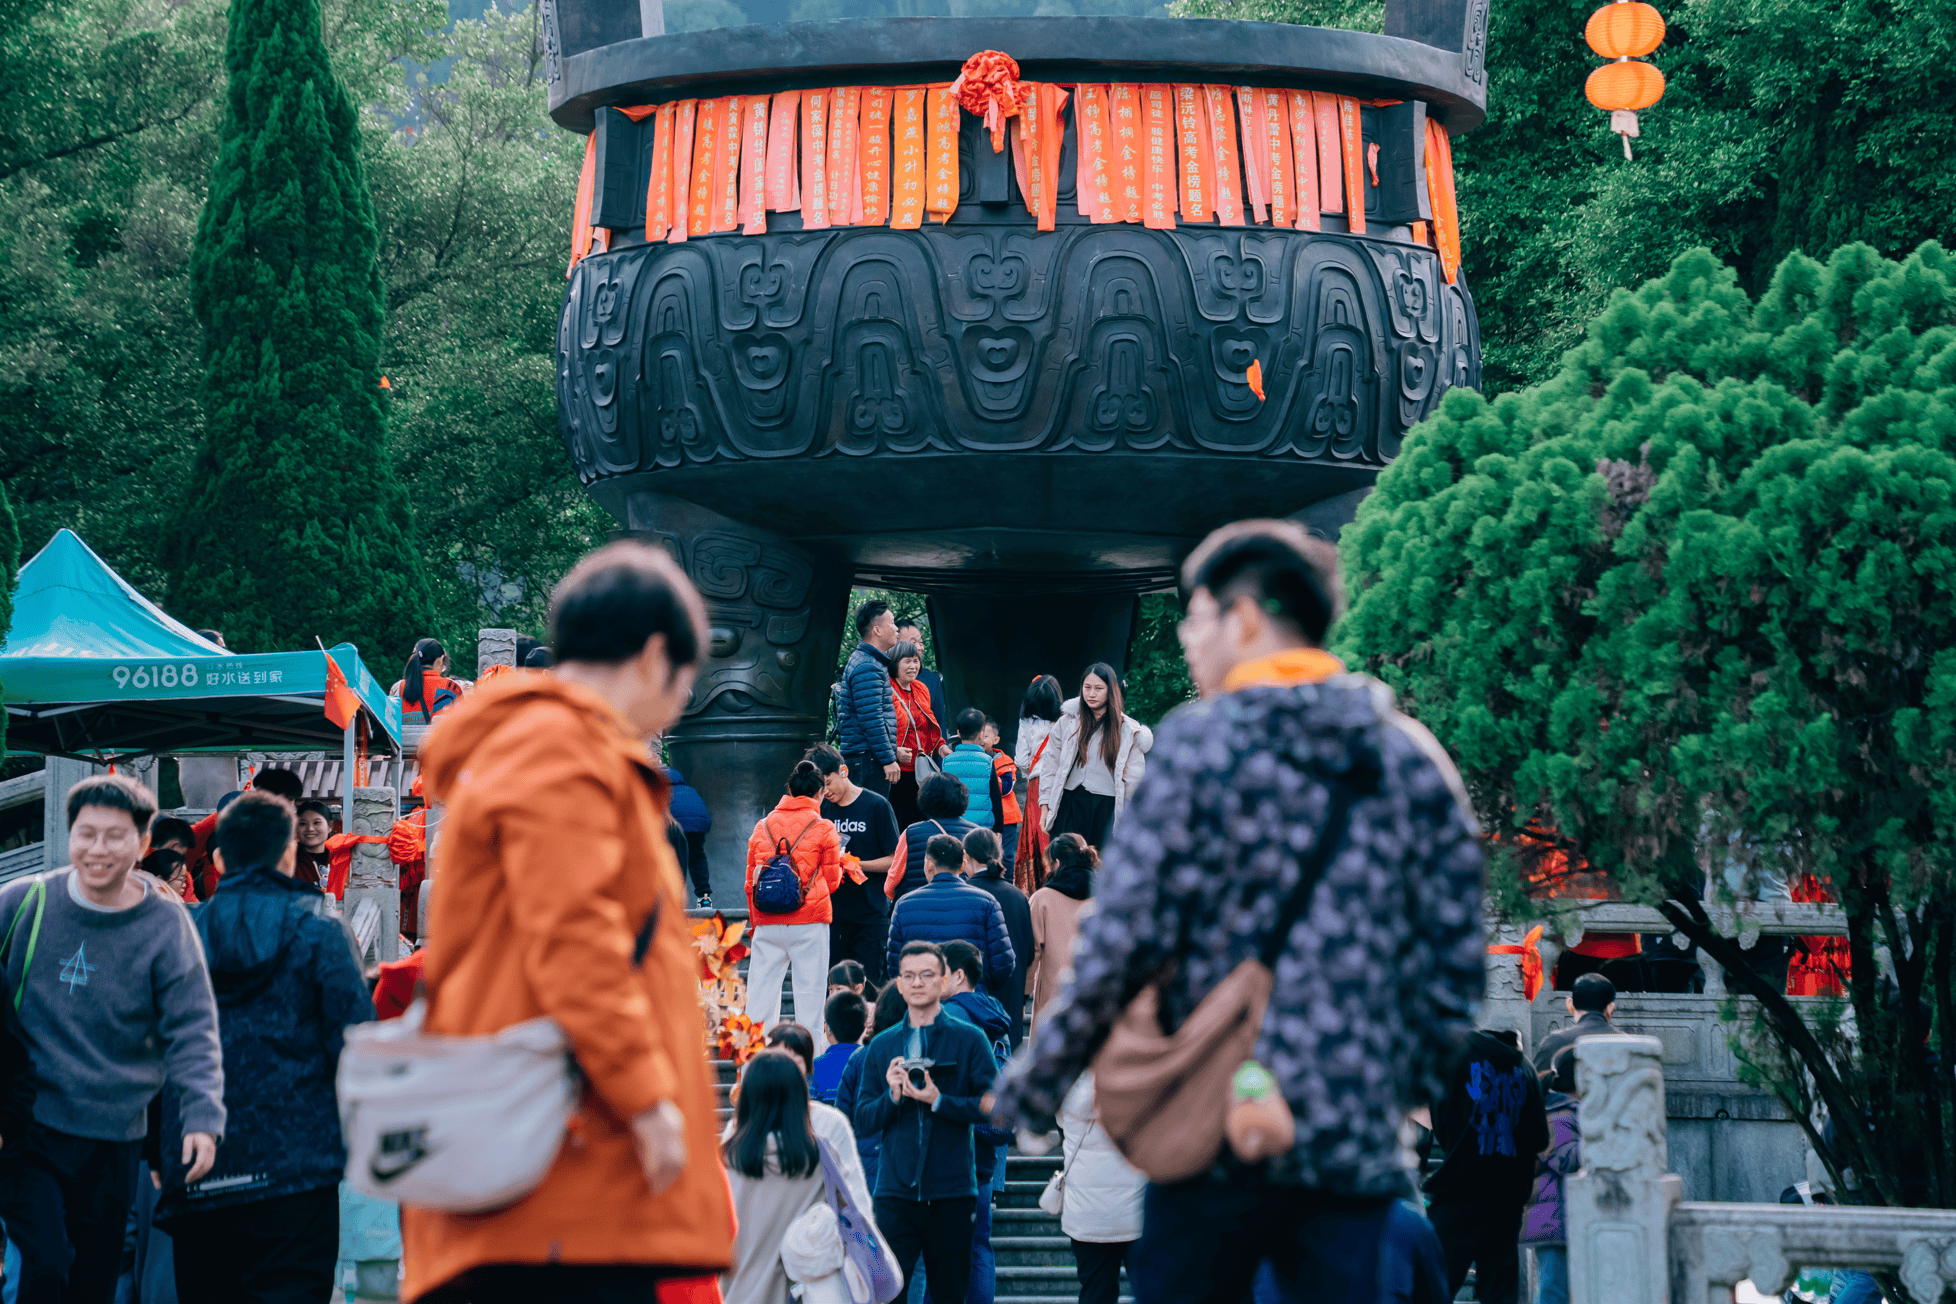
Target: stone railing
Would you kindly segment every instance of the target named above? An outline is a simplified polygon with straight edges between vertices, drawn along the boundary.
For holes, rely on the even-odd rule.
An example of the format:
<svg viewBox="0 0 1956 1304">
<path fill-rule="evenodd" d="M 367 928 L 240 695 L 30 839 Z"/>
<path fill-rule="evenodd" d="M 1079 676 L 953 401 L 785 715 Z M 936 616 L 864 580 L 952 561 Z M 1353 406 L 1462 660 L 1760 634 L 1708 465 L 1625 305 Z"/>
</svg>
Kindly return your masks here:
<svg viewBox="0 0 1956 1304">
<path fill-rule="evenodd" d="M 1919 1304 L 1927 1304 L 1956 1282 L 1956 1210 L 1898 1209 L 1682 1201 L 1682 1180 L 1670 1171 L 1662 1042 L 1653 1037 L 1619 1035 L 1587 1037 L 1576 1044 L 1582 1154 L 1580 1170 L 1564 1181 L 1572 1304 L 1730 1304 L 1736 1284 L 1748 1280 L 1762 1295 L 1777 1296 L 1801 1268 L 1840 1268 L 1895 1272 Z"/>
</svg>

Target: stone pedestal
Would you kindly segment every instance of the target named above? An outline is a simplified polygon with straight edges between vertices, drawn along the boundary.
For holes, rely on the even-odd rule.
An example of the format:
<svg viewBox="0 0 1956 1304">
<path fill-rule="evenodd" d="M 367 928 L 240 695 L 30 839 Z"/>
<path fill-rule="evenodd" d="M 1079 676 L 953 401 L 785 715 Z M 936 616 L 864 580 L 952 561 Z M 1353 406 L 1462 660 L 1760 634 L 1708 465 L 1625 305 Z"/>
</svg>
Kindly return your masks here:
<svg viewBox="0 0 1956 1304">
<path fill-rule="evenodd" d="M 399 958 L 400 911 L 399 906 L 399 875 L 383 844 L 362 844 L 354 847 L 348 885 L 342 906 L 343 916 L 351 922 L 360 902 L 371 898 L 380 909 L 380 928 L 366 959 L 385 963 Z M 350 833 L 386 836 L 398 817 L 397 794 L 389 787 L 354 787 Z"/>
<path fill-rule="evenodd" d="M 492 666 L 514 666 L 518 633 L 515 629 L 483 628 L 478 630 L 477 673 L 478 678 Z"/>
<path fill-rule="evenodd" d="M 1610 1035 L 1581 1038 L 1576 1044 L 1583 1166 L 1564 1183 L 1572 1304 L 1671 1304 L 1667 1228 L 1671 1208 L 1680 1198 L 1680 1179 L 1667 1173 L 1666 1116 L 1661 1040 L 1654 1037 Z"/>
</svg>

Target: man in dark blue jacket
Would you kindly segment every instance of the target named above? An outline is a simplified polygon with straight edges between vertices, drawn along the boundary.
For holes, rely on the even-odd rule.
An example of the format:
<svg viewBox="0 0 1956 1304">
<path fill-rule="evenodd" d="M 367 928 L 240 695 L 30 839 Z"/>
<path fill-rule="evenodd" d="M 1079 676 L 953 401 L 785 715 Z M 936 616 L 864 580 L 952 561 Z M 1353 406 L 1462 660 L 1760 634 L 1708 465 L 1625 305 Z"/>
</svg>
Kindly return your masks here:
<svg viewBox="0 0 1956 1304">
<path fill-rule="evenodd" d="M 897 643 L 896 622 L 886 602 L 871 599 L 858 608 L 854 622 L 861 641 L 845 664 L 836 705 L 840 750 L 848 765 L 851 781 L 886 798 L 901 772 L 896 755 L 896 719 L 892 685 L 894 667 L 886 655 Z"/>
<path fill-rule="evenodd" d="M 854 1122 L 859 1135 L 874 1133 L 882 1136 L 880 1169 L 874 1196 L 874 1216 L 908 1281 L 921 1254 L 935 1299 L 951 1304 L 967 1299 L 977 1201 L 972 1125 L 986 1121 L 981 1102 L 997 1077 L 997 1066 L 983 1032 L 945 1012 L 942 1001 L 946 965 L 941 949 L 925 942 L 905 945 L 895 968 L 907 1011 L 906 1020 L 876 1036 L 865 1050 L 867 1077 L 881 1065 L 883 1090 L 865 1091 L 855 1107 Z"/>
<path fill-rule="evenodd" d="M 183 1304 L 240 1300 L 323 1301 L 333 1290 L 339 1238 L 339 1181 L 347 1164 L 335 1094 L 336 1068 L 346 1026 L 374 1019 L 374 1010 L 349 933 L 329 913 L 321 890 L 295 880 L 295 817 L 291 803 L 266 791 L 249 791 L 226 808 L 215 829 L 216 863 L 223 875 L 211 900 L 192 912 L 205 951 L 217 1002 L 225 1076 L 226 1131 L 211 1173 L 188 1187 L 175 1147 L 164 1144 L 164 1191 L 156 1219 L 174 1238 L 177 1293 Z M 164 1092 L 164 1136 L 178 1129 L 176 1091 Z"/>
<path fill-rule="evenodd" d="M 998 984 L 1011 975 L 1017 964 L 1001 907 L 991 895 L 966 883 L 959 872 L 964 862 L 963 846 L 957 837 L 935 834 L 926 845 L 925 862 L 926 884 L 898 901 L 892 915 L 887 950 L 888 965 L 893 973 L 905 945 L 920 941 L 940 944 L 962 940 L 970 943 L 985 955 L 985 981 Z"/>
<path fill-rule="evenodd" d="M 684 835 L 687 852 L 682 864 L 692 883 L 698 907 L 705 908 L 712 905 L 712 890 L 705 848 L 706 837 L 714 826 L 710 811 L 702 796 L 673 765 L 663 765 L 664 775 L 672 785 L 669 797 L 669 813 Z"/>
</svg>

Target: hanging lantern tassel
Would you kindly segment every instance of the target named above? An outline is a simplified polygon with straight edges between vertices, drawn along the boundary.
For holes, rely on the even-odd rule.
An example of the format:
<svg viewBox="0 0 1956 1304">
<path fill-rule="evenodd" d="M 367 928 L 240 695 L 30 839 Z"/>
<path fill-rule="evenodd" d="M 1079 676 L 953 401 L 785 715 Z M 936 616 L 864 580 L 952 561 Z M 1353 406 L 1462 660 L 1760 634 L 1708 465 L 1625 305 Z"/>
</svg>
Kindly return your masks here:
<svg viewBox="0 0 1956 1304">
<path fill-rule="evenodd" d="M 1000 51 L 988 50 L 975 54 L 966 60 L 958 77 L 949 87 L 949 96 L 964 109 L 983 119 L 996 154 L 1004 150 L 1006 120 L 1020 113 L 1025 93 L 1019 79 L 1019 66 L 1012 58 Z"/>
<path fill-rule="evenodd" d="M 1621 136 L 1626 159 L 1633 159 L 1630 140 L 1639 136 L 1638 114 L 1633 110 L 1611 110 L 1611 129 Z"/>
<path fill-rule="evenodd" d="M 1611 113 L 1611 129 L 1621 136 L 1626 159 L 1633 158 L 1630 141 L 1639 135 L 1637 111 L 1655 104 L 1664 92 L 1664 77 L 1654 66 L 1640 61 L 1663 44 L 1667 26 L 1657 10 L 1642 0 L 1617 0 L 1594 11 L 1585 27 L 1585 41 L 1595 53 L 1614 62 L 1594 70 L 1586 81 L 1585 94 L 1592 104 Z"/>
</svg>

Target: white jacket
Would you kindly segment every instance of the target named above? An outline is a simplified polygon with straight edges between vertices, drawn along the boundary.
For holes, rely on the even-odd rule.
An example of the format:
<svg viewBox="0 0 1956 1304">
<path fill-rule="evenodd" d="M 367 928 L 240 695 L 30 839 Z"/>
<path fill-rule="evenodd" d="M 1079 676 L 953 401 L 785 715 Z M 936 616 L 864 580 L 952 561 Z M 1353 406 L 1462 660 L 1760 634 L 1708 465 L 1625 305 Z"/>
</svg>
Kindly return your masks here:
<svg viewBox="0 0 1956 1304">
<path fill-rule="evenodd" d="M 1077 759 L 1080 727 L 1080 703 L 1076 696 L 1063 704 L 1061 718 L 1053 727 L 1034 777 L 1039 779 L 1042 828 L 1050 830 L 1064 792 L 1064 787 Z M 1119 746 L 1113 770 L 1115 780 L 1114 819 L 1117 823 L 1127 801 L 1145 773 L 1145 755 L 1152 747 L 1153 735 L 1149 727 L 1123 714 Z"/>
<path fill-rule="evenodd" d="M 1033 759 L 1041 743 L 1046 740 L 1054 726 L 1053 722 L 1035 718 L 1023 717 L 1019 720 L 1015 746 L 1014 759 L 1019 773 L 1029 780 L 1032 772 Z"/>
<path fill-rule="evenodd" d="M 1092 1074 L 1083 1074 L 1065 1099 L 1057 1118 L 1062 1130 L 1065 1180 L 1061 1218 L 1062 1233 L 1073 1239 L 1093 1243 L 1114 1243 L 1138 1240 L 1142 1229 L 1146 1177 L 1128 1164 L 1104 1129 L 1098 1126 Z"/>
</svg>

